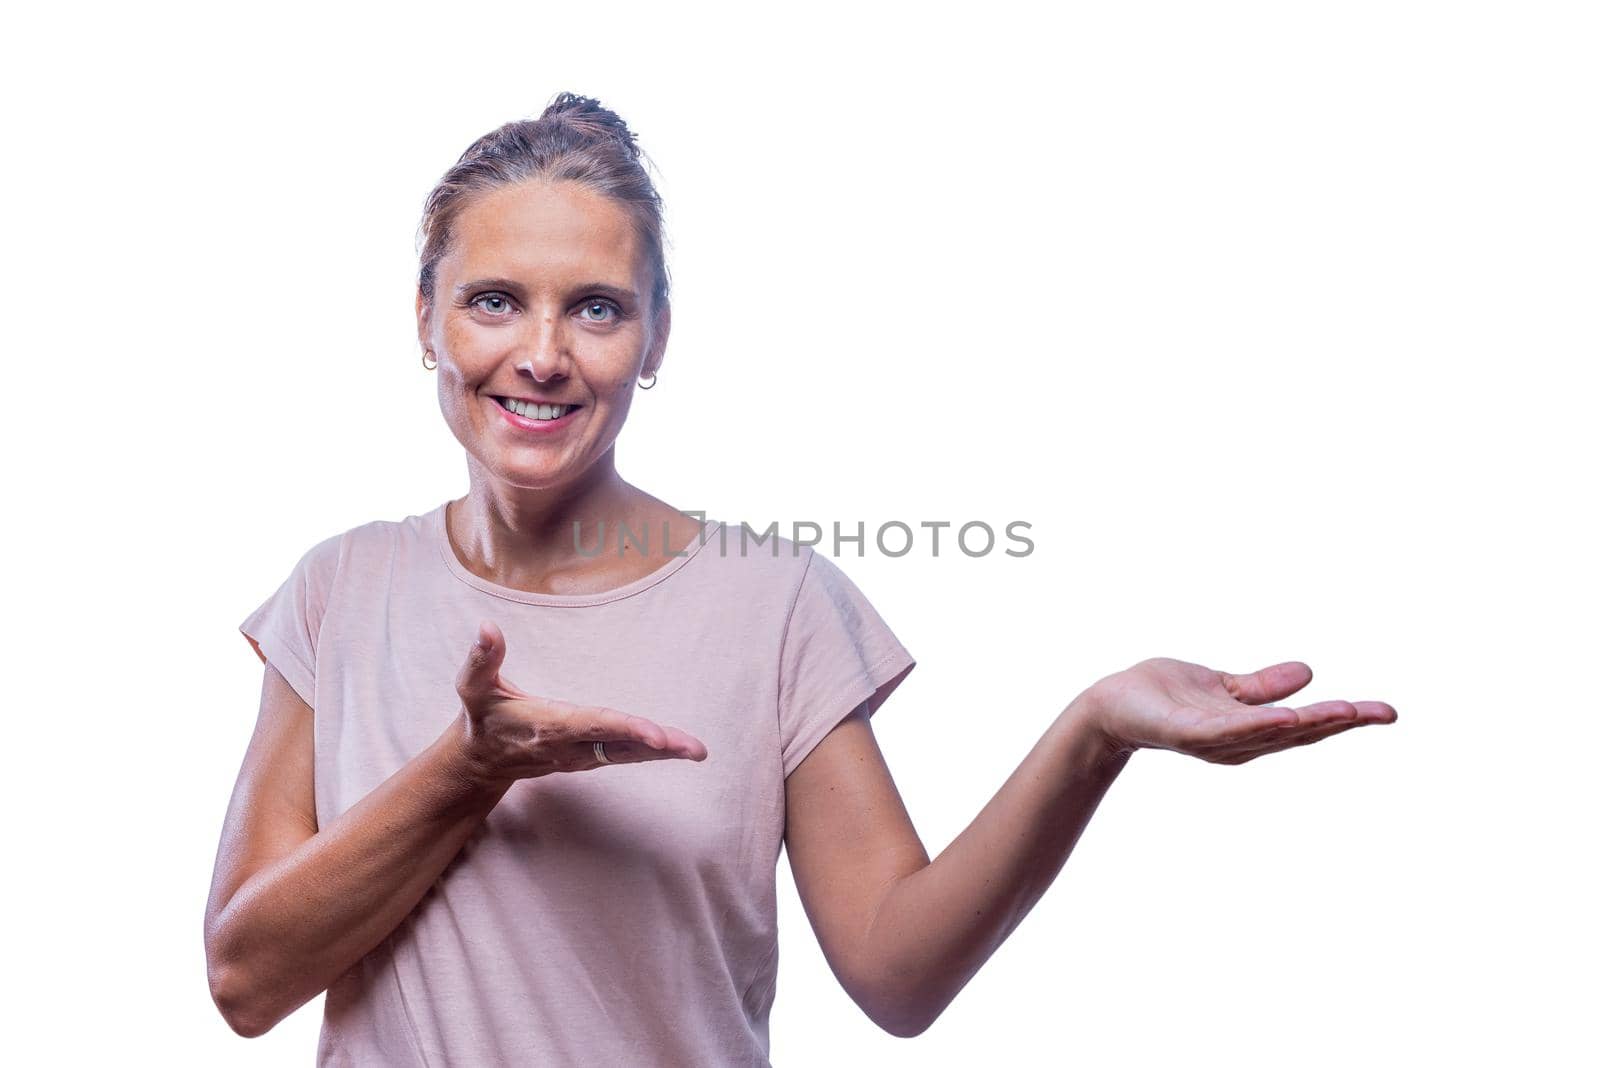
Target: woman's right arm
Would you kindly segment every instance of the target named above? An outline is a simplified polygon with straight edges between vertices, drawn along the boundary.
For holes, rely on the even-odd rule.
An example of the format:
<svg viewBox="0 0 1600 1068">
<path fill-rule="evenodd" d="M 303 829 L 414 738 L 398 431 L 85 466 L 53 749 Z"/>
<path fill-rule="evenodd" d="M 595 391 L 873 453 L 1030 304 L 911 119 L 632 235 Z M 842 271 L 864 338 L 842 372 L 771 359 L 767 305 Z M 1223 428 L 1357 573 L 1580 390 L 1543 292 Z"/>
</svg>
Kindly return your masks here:
<svg viewBox="0 0 1600 1068">
<path fill-rule="evenodd" d="M 234 1031 L 248 1037 L 259 1036 L 331 984 L 392 932 L 411 911 L 515 781 L 556 773 L 587 772 L 603 766 L 664 759 L 705 760 L 705 744 L 681 730 L 624 712 L 529 695 L 498 674 L 507 650 L 500 629 L 484 622 L 455 683 L 462 707 L 440 737 L 326 827 L 318 828 L 314 799 L 312 710 L 270 663 L 266 666 L 260 713 L 226 817 L 205 922 L 207 966 L 213 1000 Z M 608 759 L 602 764 L 594 751 L 594 742 L 604 742 Z"/>
<path fill-rule="evenodd" d="M 484 778 L 470 759 L 465 709 L 438 739 L 326 827 L 317 828 L 313 779 L 313 711 L 270 664 L 266 665 L 260 713 L 226 816 L 205 922 L 207 967 L 212 997 L 229 1025 L 242 1036 L 257 1037 L 315 996 L 387 937 L 414 907 L 515 780 Z"/>
</svg>

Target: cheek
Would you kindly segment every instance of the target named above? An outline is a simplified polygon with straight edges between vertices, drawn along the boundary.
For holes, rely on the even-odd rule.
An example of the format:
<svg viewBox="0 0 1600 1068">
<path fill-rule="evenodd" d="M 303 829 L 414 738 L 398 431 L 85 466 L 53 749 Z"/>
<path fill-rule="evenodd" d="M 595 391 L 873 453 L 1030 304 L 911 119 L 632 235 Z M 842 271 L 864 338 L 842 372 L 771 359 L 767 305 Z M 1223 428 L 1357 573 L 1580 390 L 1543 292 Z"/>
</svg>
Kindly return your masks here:
<svg viewBox="0 0 1600 1068">
<path fill-rule="evenodd" d="M 590 380 L 590 387 L 596 394 L 605 398 L 608 403 L 614 406 L 623 405 L 631 398 L 632 377 L 627 377 L 626 367 L 619 372 L 613 371 L 600 381 Z"/>
<path fill-rule="evenodd" d="M 633 398 L 632 382 L 630 380 L 617 387 L 606 399 L 607 410 L 609 415 L 608 424 L 618 427 L 626 420 Z"/>
<path fill-rule="evenodd" d="M 440 332 L 443 346 L 456 362 L 462 365 L 464 370 L 469 369 L 474 363 L 479 362 L 494 351 L 493 336 L 475 323 L 453 318 L 442 324 Z"/>
<path fill-rule="evenodd" d="M 639 361 L 639 354 L 632 345 L 618 345 L 592 351 L 579 360 L 577 372 L 594 395 L 613 406 L 626 403 L 631 399 L 636 378 L 634 373 Z"/>
</svg>

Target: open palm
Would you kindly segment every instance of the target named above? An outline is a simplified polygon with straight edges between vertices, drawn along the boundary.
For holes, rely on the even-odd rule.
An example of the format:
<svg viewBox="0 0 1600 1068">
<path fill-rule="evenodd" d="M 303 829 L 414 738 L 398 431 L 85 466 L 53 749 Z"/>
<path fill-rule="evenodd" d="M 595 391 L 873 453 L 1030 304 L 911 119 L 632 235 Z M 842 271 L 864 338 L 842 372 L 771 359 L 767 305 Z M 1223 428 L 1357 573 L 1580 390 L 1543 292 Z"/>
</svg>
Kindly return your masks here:
<svg viewBox="0 0 1600 1068">
<path fill-rule="evenodd" d="M 1378 701 L 1328 700 L 1295 708 L 1272 704 L 1302 689 L 1313 678 L 1310 666 L 1298 661 L 1282 662 L 1247 675 L 1236 675 L 1169 658 L 1153 658 L 1098 681 L 1090 691 L 1096 725 L 1115 749 L 1163 748 L 1191 755 L 1216 763 L 1238 764 L 1273 751 L 1308 744 L 1361 725 L 1395 722 L 1398 714 L 1391 705 Z"/>
</svg>

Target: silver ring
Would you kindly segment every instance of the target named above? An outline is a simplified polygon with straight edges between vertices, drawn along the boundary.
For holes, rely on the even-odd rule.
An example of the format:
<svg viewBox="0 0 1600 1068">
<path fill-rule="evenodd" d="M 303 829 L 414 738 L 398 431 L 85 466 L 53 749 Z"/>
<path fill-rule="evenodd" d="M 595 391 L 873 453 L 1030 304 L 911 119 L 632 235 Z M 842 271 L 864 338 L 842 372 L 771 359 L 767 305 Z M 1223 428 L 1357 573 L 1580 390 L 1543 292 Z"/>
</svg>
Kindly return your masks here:
<svg viewBox="0 0 1600 1068">
<path fill-rule="evenodd" d="M 603 764 L 607 764 L 612 762 L 606 755 L 603 741 L 595 741 L 593 744 L 594 754 L 597 760 Z"/>
</svg>

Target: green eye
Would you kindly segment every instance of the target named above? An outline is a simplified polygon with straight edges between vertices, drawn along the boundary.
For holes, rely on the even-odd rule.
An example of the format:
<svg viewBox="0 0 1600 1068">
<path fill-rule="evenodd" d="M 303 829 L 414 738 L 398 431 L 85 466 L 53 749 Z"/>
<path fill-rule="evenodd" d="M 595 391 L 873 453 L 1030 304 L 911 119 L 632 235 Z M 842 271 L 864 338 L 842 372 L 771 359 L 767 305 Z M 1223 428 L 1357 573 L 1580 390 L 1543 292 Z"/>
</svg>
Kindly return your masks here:
<svg viewBox="0 0 1600 1068">
<path fill-rule="evenodd" d="M 586 314 L 597 310 L 602 313 L 611 312 L 614 319 L 619 313 L 615 305 L 608 301 L 598 299 L 586 303 L 583 310 Z M 591 317 L 589 321 L 605 322 L 610 320 L 600 317 Z"/>
</svg>

